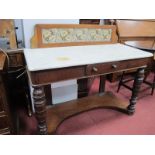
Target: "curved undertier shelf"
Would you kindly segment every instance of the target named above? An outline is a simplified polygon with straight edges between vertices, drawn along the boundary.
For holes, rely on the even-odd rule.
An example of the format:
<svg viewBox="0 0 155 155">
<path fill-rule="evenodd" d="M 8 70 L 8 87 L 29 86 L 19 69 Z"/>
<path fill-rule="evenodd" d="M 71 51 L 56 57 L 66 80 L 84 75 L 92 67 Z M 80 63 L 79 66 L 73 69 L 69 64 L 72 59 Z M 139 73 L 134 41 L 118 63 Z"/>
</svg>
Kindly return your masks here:
<svg viewBox="0 0 155 155">
<path fill-rule="evenodd" d="M 70 117 L 80 113 L 86 111 L 93 109 L 98 108 L 112 109 L 120 111 L 125 113 L 128 114 L 127 108 L 128 104 L 128 103 L 122 100 L 118 99 L 115 95 L 110 92 L 106 92 L 97 95 L 85 97 L 80 99 L 67 102 L 60 104 L 55 105 L 47 107 L 46 118 L 47 124 L 48 134 L 52 134 L 55 133 L 56 130 L 59 125 L 66 119 Z"/>
</svg>

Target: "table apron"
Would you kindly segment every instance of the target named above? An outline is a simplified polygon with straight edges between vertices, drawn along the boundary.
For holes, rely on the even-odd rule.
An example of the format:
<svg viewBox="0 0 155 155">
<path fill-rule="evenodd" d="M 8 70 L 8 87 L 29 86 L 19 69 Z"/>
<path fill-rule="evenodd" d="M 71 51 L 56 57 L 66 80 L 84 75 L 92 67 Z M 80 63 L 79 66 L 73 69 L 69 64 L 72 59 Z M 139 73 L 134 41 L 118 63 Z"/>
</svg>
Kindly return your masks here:
<svg viewBox="0 0 155 155">
<path fill-rule="evenodd" d="M 84 78 L 93 76 L 97 76 L 111 73 L 134 69 L 139 68 L 145 68 L 147 65 L 149 61 L 149 58 L 141 58 L 143 59 L 129 60 L 121 61 L 105 63 L 94 64 L 81 66 L 71 67 L 56 69 L 46 70 L 31 72 L 29 72 L 32 84 L 33 85 L 44 85 L 49 84 L 51 83 L 65 80 L 76 79 Z"/>
</svg>

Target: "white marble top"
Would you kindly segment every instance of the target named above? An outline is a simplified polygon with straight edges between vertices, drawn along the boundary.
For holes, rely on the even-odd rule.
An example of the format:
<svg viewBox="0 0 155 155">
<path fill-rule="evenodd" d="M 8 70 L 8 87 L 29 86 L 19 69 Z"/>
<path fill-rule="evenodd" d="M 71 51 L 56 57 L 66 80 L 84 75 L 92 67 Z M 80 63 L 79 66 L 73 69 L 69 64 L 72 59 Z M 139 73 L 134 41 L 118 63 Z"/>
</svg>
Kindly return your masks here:
<svg viewBox="0 0 155 155">
<path fill-rule="evenodd" d="M 85 65 L 99 63 L 103 63 L 117 61 L 135 59 L 148 57 L 152 57 L 153 55 L 152 54 L 148 52 L 144 52 L 144 51 L 120 44 L 116 43 L 118 44 L 98 45 L 78 46 L 61 47 L 49 48 L 26 49 L 24 49 L 24 54 L 26 59 L 27 65 L 29 71 L 35 71 L 49 69 L 53 69 L 67 67 Z"/>
</svg>

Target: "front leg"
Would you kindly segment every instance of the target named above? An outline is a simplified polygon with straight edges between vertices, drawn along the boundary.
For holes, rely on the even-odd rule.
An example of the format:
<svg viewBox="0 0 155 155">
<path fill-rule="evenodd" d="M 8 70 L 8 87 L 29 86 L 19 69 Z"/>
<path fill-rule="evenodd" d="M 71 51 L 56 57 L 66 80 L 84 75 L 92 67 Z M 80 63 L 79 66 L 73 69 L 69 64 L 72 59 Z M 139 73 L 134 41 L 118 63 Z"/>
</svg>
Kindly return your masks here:
<svg viewBox="0 0 155 155">
<path fill-rule="evenodd" d="M 144 77 L 144 68 L 139 68 L 137 71 L 134 82 L 133 86 L 132 95 L 131 97 L 129 106 L 127 107 L 128 113 L 129 114 L 133 114 L 135 111 L 135 107 L 137 100 L 138 95 L 140 88 L 141 85 L 143 81 Z"/>
<path fill-rule="evenodd" d="M 45 97 L 44 88 L 40 86 L 34 86 L 33 89 L 34 87 L 33 96 L 35 109 L 36 117 L 38 122 L 38 126 L 39 134 L 47 134 L 47 130 L 46 119 L 46 101 Z"/>
</svg>

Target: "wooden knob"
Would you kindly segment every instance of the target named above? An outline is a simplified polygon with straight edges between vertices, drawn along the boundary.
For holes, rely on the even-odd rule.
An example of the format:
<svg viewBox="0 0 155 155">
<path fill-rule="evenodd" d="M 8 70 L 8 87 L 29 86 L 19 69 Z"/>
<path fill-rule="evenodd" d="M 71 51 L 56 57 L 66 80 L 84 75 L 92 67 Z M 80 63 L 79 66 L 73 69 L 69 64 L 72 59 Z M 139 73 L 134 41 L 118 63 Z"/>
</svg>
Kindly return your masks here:
<svg viewBox="0 0 155 155">
<path fill-rule="evenodd" d="M 117 67 L 118 66 L 114 64 L 113 63 L 112 68 L 116 69 Z"/>
<path fill-rule="evenodd" d="M 95 67 L 93 67 L 93 71 L 96 72 L 99 70 Z"/>
</svg>

